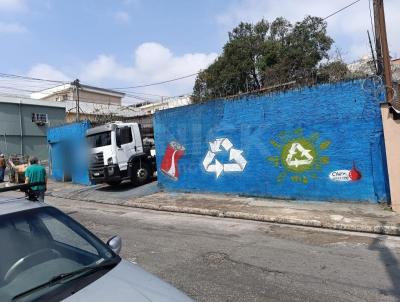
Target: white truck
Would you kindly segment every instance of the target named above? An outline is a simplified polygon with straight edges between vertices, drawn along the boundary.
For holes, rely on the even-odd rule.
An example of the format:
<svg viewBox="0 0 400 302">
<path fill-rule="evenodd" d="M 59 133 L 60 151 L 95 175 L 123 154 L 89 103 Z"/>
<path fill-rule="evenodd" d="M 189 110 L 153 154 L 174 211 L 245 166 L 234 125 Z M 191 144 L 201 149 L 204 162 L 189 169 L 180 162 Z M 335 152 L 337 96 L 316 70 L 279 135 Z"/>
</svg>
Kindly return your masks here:
<svg viewBox="0 0 400 302">
<path fill-rule="evenodd" d="M 141 185 L 147 183 L 153 176 L 156 169 L 156 160 L 153 146 L 150 141 L 142 137 L 140 125 L 136 123 L 114 122 L 92 128 L 87 130 L 86 135 L 88 145 L 90 149 L 89 172 L 89 176 L 91 181 L 96 184 L 101 183 L 106 183 L 114 186 L 119 184 L 124 180 L 128 180 L 137 185 Z"/>
</svg>

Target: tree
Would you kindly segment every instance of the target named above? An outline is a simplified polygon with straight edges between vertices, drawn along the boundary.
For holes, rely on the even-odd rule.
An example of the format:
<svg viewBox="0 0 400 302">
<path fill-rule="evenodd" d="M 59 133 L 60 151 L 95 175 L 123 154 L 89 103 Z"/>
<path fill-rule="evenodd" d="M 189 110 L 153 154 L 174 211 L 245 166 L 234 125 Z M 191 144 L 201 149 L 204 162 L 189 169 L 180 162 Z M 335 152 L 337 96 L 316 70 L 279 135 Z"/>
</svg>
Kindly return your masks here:
<svg viewBox="0 0 400 302">
<path fill-rule="evenodd" d="M 228 34 L 229 39 L 223 48 L 222 54 L 206 69 L 198 74 L 195 82 L 193 94 L 194 100 L 198 101 L 256 90 L 273 85 L 280 84 L 293 80 L 300 81 L 306 81 L 311 75 L 315 75 L 319 62 L 328 57 L 328 52 L 333 42 L 326 32 L 326 22 L 320 18 L 307 16 L 304 20 L 293 25 L 287 20 L 281 17 L 270 23 L 264 19 L 255 24 L 247 23 L 241 23 Z"/>
<path fill-rule="evenodd" d="M 351 77 L 350 72 L 347 66 L 343 61 L 339 60 L 336 60 L 325 64 L 323 64 L 318 68 L 318 72 L 317 76 L 318 82 L 333 82 L 337 81 Z"/>
</svg>

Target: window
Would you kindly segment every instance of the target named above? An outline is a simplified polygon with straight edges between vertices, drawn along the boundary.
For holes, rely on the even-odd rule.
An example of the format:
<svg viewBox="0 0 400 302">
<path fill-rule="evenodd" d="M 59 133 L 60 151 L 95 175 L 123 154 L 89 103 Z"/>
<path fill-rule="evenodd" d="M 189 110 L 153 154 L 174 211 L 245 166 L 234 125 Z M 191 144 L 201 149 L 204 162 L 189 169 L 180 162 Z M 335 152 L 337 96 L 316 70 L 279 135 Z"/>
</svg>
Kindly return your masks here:
<svg viewBox="0 0 400 302">
<path fill-rule="evenodd" d="M 117 145 L 122 145 L 130 143 L 133 141 L 132 133 L 131 128 L 127 126 L 127 127 L 118 128 L 117 131 Z"/>
<path fill-rule="evenodd" d="M 74 247 L 77 247 L 93 254 L 98 255 L 97 250 L 86 240 L 60 221 L 49 215 L 41 215 L 42 222 L 45 224 L 48 230 L 55 241 Z"/>
<path fill-rule="evenodd" d="M 43 113 L 32 113 L 32 122 L 34 122 L 40 124 L 44 124 L 48 123 L 48 115 Z"/>
<path fill-rule="evenodd" d="M 111 145 L 111 133 L 109 130 L 108 132 L 104 132 L 98 133 L 91 135 L 87 136 L 87 141 L 91 148 L 95 148 L 100 147 Z"/>
</svg>

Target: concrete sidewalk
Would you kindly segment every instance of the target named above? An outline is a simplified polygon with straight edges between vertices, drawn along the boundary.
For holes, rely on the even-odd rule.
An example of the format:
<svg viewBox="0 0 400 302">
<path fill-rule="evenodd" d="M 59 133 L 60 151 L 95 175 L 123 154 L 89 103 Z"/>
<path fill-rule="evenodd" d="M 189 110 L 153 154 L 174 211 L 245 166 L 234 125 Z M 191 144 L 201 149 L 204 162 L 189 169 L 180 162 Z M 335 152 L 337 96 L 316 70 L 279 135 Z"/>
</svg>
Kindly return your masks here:
<svg viewBox="0 0 400 302">
<path fill-rule="evenodd" d="M 338 230 L 355 231 L 391 235 L 400 235 L 400 215 L 379 204 L 359 203 L 315 202 L 288 201 L 212 194 L 174 193 L 162 192 L 157 188 L 157 183 L 153 182 L 144 186 L 135 188 L 128 184 L 114 189 L 104 186 L 98 186 L 86 187 L 77 185 L 54 183 L 49 185 L 48 195 L 56 197 L 93 202 L 126 206 L 153 210 L 175 212 L 251 220 L 296 225 L 325 228 Z"/>
</svg>

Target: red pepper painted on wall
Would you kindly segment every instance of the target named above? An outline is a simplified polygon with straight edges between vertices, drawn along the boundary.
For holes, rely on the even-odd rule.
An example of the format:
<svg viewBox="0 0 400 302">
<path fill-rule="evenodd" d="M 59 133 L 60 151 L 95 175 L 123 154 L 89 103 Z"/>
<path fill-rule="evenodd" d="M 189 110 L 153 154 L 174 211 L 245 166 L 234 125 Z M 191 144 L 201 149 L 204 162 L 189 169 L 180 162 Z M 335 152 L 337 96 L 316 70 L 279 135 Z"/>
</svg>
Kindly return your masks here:
<svg viewBox="0 0 400 302">
<path fill-rule="evenodd" d="M 184 155 L 185 149 L 182 145 L 174 141 L 173 141 L 168 144 L 163 159 L 161 163 L 161 171 L 167 176 L 174 180 L 178 180 L 179 177 L 178 162 L 183 155 Z"/>
<path fill-rule="evenodd" d="M 352 168 L 349 173 L 349 176 L 352 181 L 357 181 L 361 179 L 361 173 L 356 169 L 354 161 L 353 160 L 353 164 Z"/>
</svg>

